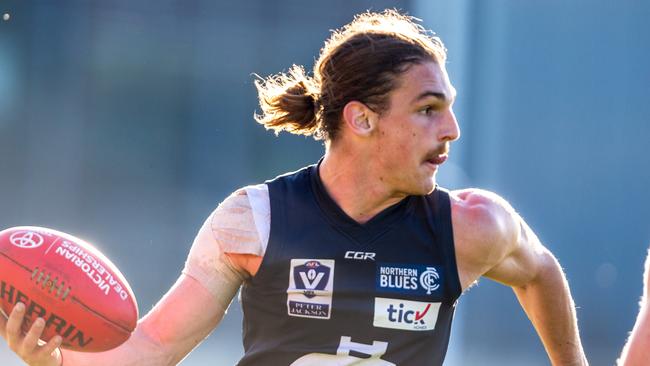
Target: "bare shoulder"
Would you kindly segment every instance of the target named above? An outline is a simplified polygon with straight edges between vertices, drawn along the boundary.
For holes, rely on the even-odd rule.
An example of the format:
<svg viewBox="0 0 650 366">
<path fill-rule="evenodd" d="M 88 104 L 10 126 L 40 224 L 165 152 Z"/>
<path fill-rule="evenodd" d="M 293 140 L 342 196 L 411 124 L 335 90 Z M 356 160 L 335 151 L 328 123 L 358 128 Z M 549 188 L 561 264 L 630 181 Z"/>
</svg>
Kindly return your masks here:
<svg viewBox="0 0 650 366">
<path fill-rule="evenodd" d="M 450 191 L 453 229 L 455 241 L 457 261 L 463 289 L 468 287 L 500 261 L 512 250 L 512 246 L 516 245 L 519 228 L 516 212 L 506 200 L 492 192 L 474 188 Z"/>
<path fill-rule="evenodd" d="M 512 234 L 517 231 L 517 214 L 510 204 L 504 199 L 495 193 L 489 191 L 473 188 L 454 191 L 450 192 L 454 229 L 458 229 L 479 241 L 489 240 L 490 241 L 498 241 L 504 239 L 512 239 Z"/>
</svg>

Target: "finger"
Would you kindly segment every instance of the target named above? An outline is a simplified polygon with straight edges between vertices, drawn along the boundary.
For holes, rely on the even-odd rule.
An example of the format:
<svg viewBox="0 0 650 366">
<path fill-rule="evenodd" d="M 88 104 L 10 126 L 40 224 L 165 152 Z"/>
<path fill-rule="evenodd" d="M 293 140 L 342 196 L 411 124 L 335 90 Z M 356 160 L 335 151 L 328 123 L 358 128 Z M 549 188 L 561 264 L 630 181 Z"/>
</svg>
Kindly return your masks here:
<svg viewBox="0 0 650 366">
<path fill-rule="evenodd" d="M 20 349 L 20 354 L 31 354 L 38 345 L 38 341 L 43 331 L 45 326 L 45 322 L 43 318 L 38 318 L 33 323 L 31 327 L 25 336 L 22 342 Z"/>
<path fill-rule="evenodd" d="M 4 310 L 0 308 L 0 336 L 6 338 L 6 328 L 8 317 L 4 311 Z"/>
<path fill-rule="evenodd" d="M 37 357 L 44 358 L 51 355 L 61 344 L 62 342 L 62 337 L 58 335 L 57 335 L 53 337 L 44 345 L 43 345 L 37 353 Z"/>
<path fill-rule="evenodd" d="M 21 303 L 17 303 L 11 313 L 9 318 L 7 322 L 6 329 L 7 342 L 10 348 L 15 351 L 14 346 L 20 342 L 21 337 L 20 328 L 24 318 L 25 306 Z"/>
</svg>

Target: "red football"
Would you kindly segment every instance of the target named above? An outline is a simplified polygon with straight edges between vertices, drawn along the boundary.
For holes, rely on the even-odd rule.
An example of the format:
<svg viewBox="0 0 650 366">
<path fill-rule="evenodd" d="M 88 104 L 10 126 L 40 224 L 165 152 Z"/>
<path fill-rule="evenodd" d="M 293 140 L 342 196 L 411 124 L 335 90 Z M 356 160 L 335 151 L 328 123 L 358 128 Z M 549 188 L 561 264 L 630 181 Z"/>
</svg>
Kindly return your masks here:
<svg viewBox="0 0 650 366">
<path fill-rule="evenodd" d="M 58 333 L 63 339 L 62 347 L 76 351 L 99 352 L 117 347 L 129 338 L 136 325 L 138 312 L 136 300 L 128 283 L 113 263 L 90 244 L 73 236 L 47 228 L 26 226 L 10 228 L 0 232 L 0 307 L 5 314 L 9 314 L 17 302 L 25 303 L 26 309 L 23 332 L 40 316 L 47 322 L 42 338 L 45 342 Z"/>
</svg>

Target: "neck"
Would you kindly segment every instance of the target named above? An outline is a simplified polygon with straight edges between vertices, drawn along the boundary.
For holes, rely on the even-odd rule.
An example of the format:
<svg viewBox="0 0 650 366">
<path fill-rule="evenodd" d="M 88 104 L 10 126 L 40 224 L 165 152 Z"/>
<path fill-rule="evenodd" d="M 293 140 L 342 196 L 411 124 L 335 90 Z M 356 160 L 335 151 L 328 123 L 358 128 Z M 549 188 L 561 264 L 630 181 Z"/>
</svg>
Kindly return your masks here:
<svg viewBox="0 0 650 366">
<path fill-rule="evenodd" d="M 374 167 L 369 158 L 354 151 L 344 150 L 340 147 L 329 147 L 320 166 L 319 172 L 320 178 L 328 194 L 347 215 L 359 223 L 364 223 L 388 207 L 397 203 L 408 195 L 396 192 L 384 182 L 380 171 Z"/>
</svg>

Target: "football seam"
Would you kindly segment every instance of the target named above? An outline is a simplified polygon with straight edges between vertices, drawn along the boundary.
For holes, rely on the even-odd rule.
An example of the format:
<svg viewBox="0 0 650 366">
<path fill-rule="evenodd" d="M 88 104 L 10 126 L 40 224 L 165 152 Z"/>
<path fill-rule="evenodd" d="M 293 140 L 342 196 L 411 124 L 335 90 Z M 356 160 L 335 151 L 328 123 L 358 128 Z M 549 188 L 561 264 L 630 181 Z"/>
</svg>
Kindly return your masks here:
<svg viewBox="0 0 650 366">
<path fill-rule="evenodd" d="M 111 320 L 102 314 L 95 310 L 91 308 L 83 302 L 78 299 L 77 297 L 73 296 L 72 295 L 71 300 L 72 301 L 77 302 L 80 306 L 84 307 L 87 311 L 91 312 L 97 316 L 97 317 L 101 318 L 109 324 L 127 333 L 128 334 L 129 334 L 133 331 L 126 327 Z"/>
<path fill-rule="evenodd" d="M 27 271 L 31 273 L 32 271 L 31 269 L 10 257 L 8 256 L 4 253 L 0 252 L 0 255 L 8 259 L 12 262 L 21 267 Z"/>
<path fill-rule="evenodd" d="M 126 327 L 111 320 L 102 314 L 95 310 L 90 307 L 80 300 L 75 296 L 73 296 L 69 299 L 77 303 L 88 311 L 92 313 L 106 322 L 112 326 L 129 334 L 133 331 Z M 29 273 L 33 273 L 33 270 L 3 253 L 0 252 L 0 255 L 8 259 L 12 262 L 24 269 Z"/>
</svg>

